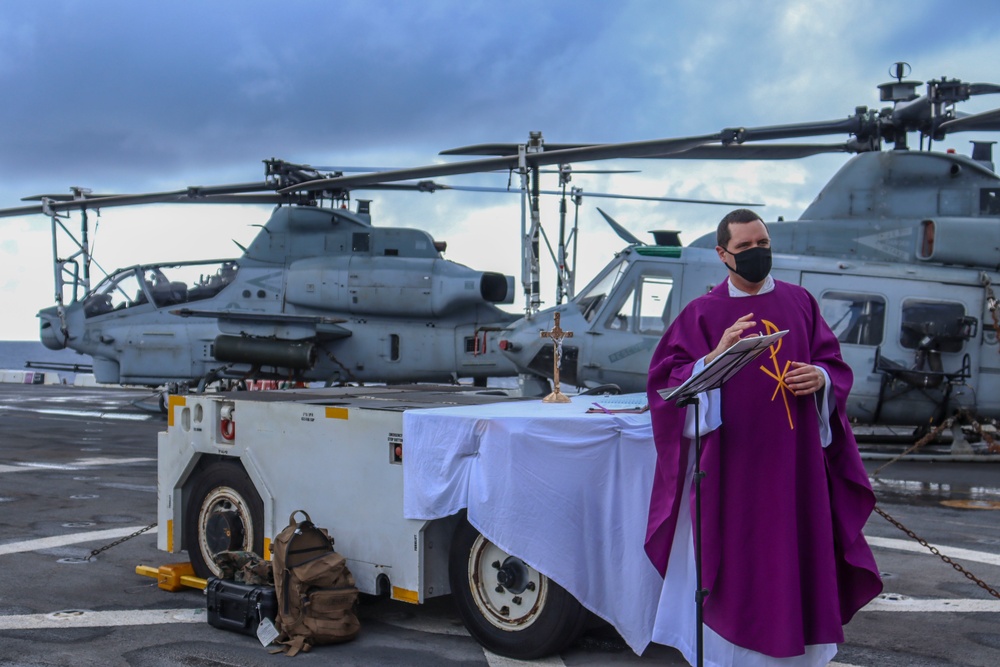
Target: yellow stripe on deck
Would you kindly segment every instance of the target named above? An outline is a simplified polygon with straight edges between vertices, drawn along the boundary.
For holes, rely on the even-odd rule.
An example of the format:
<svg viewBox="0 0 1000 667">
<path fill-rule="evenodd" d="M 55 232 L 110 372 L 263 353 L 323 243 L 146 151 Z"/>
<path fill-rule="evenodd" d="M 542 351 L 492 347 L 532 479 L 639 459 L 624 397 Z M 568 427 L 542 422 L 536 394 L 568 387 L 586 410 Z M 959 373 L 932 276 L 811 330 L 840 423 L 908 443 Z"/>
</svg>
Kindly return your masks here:
<svg viewBox="0 0 1000 667">
<path fill-rule="evenodd" d="M 337 407 L 328 407 L 324 409 L 326 418 L 340 419 L 347 420 L 349 411 L 347 408 Z"/>
</svg>

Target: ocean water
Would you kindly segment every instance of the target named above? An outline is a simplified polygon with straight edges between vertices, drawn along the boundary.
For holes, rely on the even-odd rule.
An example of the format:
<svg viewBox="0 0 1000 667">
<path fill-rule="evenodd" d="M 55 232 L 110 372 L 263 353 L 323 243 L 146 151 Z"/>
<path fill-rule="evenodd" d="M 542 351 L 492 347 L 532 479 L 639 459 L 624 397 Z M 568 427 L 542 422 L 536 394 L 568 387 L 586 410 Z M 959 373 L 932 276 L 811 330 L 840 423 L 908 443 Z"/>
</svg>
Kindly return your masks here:
<svg viewBox="0 0 1000 667">
<path fill-rule="evenodd" d="M 68 349 L 55 351 L 48 349 L 39 341 L 0 341 L 0 369 L 9 370 L 25 370 L 27 361 L 45 363 L 49 362 L 90 365 L 92 359 L 87 355 L 82 355 Z M 72 383 L 75 377 L 75 373 L 68 371 L 52 371 L 44 369 L 38 369 L 47 372 L 58 372 L 60 379 L 65 379 L 67 383 Z"/>
</svg>

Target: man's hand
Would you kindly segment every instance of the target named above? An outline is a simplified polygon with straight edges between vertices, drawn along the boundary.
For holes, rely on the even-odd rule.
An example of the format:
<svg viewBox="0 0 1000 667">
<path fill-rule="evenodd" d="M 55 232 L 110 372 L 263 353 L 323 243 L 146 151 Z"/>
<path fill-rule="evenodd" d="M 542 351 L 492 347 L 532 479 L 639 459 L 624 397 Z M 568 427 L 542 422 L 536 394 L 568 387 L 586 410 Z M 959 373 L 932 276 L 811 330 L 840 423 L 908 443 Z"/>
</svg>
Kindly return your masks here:
<svg viewBox="0 0 1000 667">
<path fill-rule="evenodd" d="M 725 330 L 716 348 L 705 357 L 705 364 L 709 363 L 743 337 L 742 336 L 743 332 L 756 326 L 756 322 L 750 319 L 753 317 L 753 313 L 749 313 L 741 317 L 732 325 Z"/>
<path fill-rule="evenodd" d="M 784 382 L 791 390 L 794 395 L 799 396 L 803 396 L 813 394 L 822 389 L 825 385 L 825 377 L 821 370 L 815 366 L 799 362 L 792 362 L 792 369 L 787 372 L 784 377 Z"/>
</svg>

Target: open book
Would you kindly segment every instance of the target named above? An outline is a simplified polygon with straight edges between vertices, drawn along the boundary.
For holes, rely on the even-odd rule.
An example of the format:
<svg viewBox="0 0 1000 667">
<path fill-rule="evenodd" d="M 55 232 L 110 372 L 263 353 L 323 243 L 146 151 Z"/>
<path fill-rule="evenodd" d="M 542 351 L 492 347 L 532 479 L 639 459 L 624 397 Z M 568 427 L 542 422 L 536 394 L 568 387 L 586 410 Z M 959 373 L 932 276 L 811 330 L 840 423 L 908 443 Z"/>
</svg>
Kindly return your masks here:
<svg viewBox="0 0 1000 667">
<path fill-rule="evenodd" d="M 767 335 L 749 336 L 742 338 L 706 365 L 700 372 L 693 375 L 679 387 L 659 389 L 658 394 L 666 401 L 671 401 L 682 397 L 695 395 L 718 387 L 767 349 L 771 345 L 786 334 L 789 330 L 783 330 Z"/>
<path fill-rule="evenodd" d="M 634 393 L 615 395 L 594 396 L 594 401 L 591 407 L 586 411 L 589 413 L 640 413 L 645 412 L 649 409 L 647 394 L 643 392 L 641 393 Z"/>
</svg>

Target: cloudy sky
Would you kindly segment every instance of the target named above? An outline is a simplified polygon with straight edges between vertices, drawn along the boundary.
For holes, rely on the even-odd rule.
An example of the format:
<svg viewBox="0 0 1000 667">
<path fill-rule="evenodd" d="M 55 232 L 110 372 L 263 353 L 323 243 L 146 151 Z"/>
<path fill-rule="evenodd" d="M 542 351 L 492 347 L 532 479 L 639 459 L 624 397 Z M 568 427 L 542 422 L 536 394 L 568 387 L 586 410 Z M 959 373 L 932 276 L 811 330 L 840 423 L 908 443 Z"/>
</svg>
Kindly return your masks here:
<svg viewBox="0 0 1000 667">
<path fill-rule="evenodd" d="M 1000 83 L 1000 3 L 988 1 L 669 0 L 461 0 L 111 1 L 4 0 L 0 16 L 0 207 L 21 206 L 20 198 L 82 186 L 105 192 L 146 192 L 262 179 L 262 159 L 273 157 L 317 165 L 412 166 L 440 161 L 440 150 L 480 142 L 522 142 L 530 130 L 541 130 L 548 142 L 616 142 L 708 133 L 732 126 L 756 126 L 847 117 L 857 105 L 880 106 L 876 85 L 887 80 L 891 64 L 902 59 L 912 66 L 911 80 L 950 77 Z M 825 156 L 781 163 L 617 162 L 600 166 L 642 169 L 640 175 L 575 175 L 573 183 L 586 191 L 761 202 L 764 219 L 797 217 L 846 157 Z M 237 256 L 268 217 L 266 207 L 147 206 L 103 211 L 93 236 L 95 261 L 108 270 L 135 263 Z M 387 195 L 361 192 L 355 196 L 374 199 L 375 225 L 422 227 L 449 244 L 447 258 L 478 268 L 519 274 L 519 204 L 516 195 L 447 192 Z M 0 289 L 6 314 L 0 320 L 0 340 L 36 339 L 38 309 L 53 303 L 52 245 L 47 217 L 0 218 Z M 585 199 L 580 211 L 579 287 L 624 244 L 607 230 L 595 207 L 600 206 L 642 238 L 649 229 L 679 229 L 687 242 L 713 227 L 727 207 Z M 505 186 L 506 173 L 438 179 L 445 183 Z M 543 202 L 542 223 L 554 236 L 559 203 L 553 197 Z M 1000 106 L 999 96 L 982 96 L 960 107 L 968 113 Z M 543 299 L 553 304 L 552 268 L 543 263 Z M 971 135 L 957 135 L 944 144 L 967 154 Z"/>
</svg>

